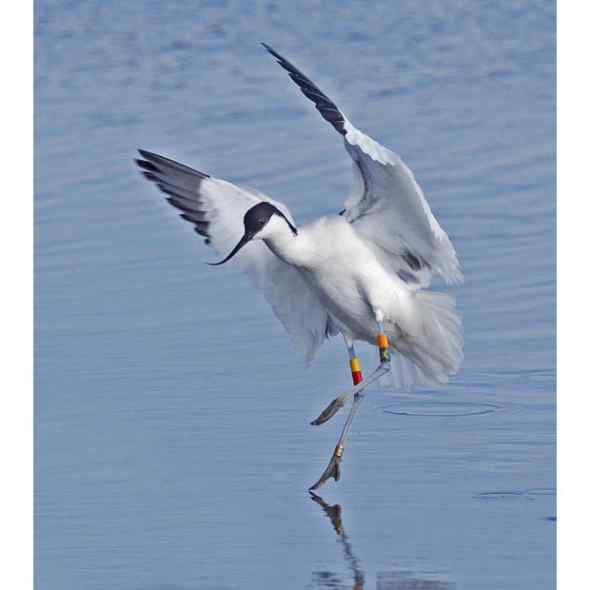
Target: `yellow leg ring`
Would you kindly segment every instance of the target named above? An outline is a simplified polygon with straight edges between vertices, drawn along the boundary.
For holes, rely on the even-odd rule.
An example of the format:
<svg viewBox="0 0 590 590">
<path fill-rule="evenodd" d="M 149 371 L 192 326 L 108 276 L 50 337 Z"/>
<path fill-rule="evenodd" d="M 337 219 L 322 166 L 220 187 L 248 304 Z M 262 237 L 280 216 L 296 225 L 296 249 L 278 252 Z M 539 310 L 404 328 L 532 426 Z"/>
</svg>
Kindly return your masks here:
<svg viewBox="0 0 590 590">
<path fill-rule="evenodd" d="M 352 372 L 357 372 L 361 370 L 360 362 L 359 358 L 355 356 L 356 357 L 351 358 L 350 361 L 350 368 Z"/>
</svg>

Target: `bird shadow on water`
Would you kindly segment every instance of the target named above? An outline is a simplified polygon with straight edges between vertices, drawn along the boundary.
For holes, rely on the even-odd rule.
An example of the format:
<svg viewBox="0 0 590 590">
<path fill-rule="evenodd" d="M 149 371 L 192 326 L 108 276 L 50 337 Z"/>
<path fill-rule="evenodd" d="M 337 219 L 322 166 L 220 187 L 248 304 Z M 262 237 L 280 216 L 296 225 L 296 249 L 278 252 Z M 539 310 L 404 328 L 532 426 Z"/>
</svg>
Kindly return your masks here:
<svg viewBox="0 0 590 590">
<path fill-rule="evenodd" d="M 316 571 L 312 573 L 312 588 L 328 588 L 336 590 L 343 590 L 349 588 L 353 590 L 370 590 L 366 583 L 366 575 L 360 560 L 354 551 L 351 540 L 345 531 L 342 518 L 342 506 L 338 504 L 329 505 L 322 497 L 312 492 L 309 492 L 312 501 L 319 505 L 329 519 L 336 534 L 338 541 L 342 548 L 344 560 L 347 568 L 351 573 L 352 581 L 343 581 L 339 574 L 328 571 Z M 442 580 L 434 579 L 403 571 L 382 571 L 376 573 L 376 590 L 451 590 L 455 588 L 455 584 Z"/>
</svg>

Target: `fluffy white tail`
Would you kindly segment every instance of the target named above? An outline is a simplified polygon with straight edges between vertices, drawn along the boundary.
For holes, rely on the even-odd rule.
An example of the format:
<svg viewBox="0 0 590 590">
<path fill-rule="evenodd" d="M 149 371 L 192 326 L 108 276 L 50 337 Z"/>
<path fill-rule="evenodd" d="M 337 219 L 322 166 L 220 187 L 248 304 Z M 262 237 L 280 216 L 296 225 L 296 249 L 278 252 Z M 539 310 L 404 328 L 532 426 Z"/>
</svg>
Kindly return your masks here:
<svg viewBox="0 0 590 590">
<path fill-rule="evenodd" d="M 415 292 L 415 301 L 420 328 L 416 333 L 393 340 L 392 369 L 393 384 L 398 388 L 408 389 L 416 385 L 425 385 L 429 386 L 447 383 L 450 376 L 457 372 L 463 359 L 463 339 L 461 318 L 456 310 L 454 297 L 446 294 L 424 291 Z"/>
</svg>

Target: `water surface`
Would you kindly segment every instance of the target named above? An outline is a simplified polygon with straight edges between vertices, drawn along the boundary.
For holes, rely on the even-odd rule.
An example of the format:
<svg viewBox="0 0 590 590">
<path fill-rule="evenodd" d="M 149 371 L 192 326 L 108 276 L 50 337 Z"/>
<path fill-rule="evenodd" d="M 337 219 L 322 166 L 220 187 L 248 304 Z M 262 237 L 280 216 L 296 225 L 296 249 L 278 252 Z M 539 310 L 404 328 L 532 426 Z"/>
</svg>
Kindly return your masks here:
<svg viewBox="0 0 590 590">
<path fill-rule="evenodd" d="M 56 0 L 36 6 L 36 580 L 38 589 L 189 590 L 253 588 L 538 589 L 554 586 L 555 532 L 555 262 L 554 6 L 548 2 L 441 3 L 389 2 L 75 2 Z M 378 390 L 368 397 L 353 429 L 340 484 L 323 487 L 320 503 L 305 492 L 325 466 L 343 418 L 316 429 L 307 424 L 349 379 L 344 347 L 338 338 L 326 344 L 308 371 L 266 304 L 235 268 L 212 269 L 202 264 L 215 257 L 137 173 L 132 162 L 137 146 L 157 151 L 228 180 L 253 186 L 288 204 L 299 223 L 340 209 L 349 187 L 351 165 L 339 139 L 259 45 L 266 40 L 307 72 L 360 128 L 400 153 L 416 174 L 439 220 L 456 244 L 467 282 L 456 292 L 465 323 L 465 362 L 459 375 L 444 390 L 403 394 Z M 376 362 L 375 351 L 360 347 L 366 370 Z M 325 511 L 340 505 L 340 533 Z"/>
</svg>

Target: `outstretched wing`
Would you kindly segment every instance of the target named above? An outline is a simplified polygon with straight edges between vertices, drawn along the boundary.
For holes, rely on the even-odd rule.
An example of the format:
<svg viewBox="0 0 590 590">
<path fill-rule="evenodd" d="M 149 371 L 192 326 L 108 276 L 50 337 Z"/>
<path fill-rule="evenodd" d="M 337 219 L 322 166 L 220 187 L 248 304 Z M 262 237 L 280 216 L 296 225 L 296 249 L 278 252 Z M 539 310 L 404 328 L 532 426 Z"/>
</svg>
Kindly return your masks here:
<svg viewBox="0 0 590 590">
<path fill-rule="evenodd" d="M 223 257 L 238 243 L 244 232 L 243 217 L 247 210 L 261 201 L 271 202 L 294 224 L 290 213 L 286 206 L 250 189 L 243 188 L 213 177 L 167 158 L 144 150 L 138 150 L 144 159 L 135 160 L 145 177 L 155 183 L 161 191 L 167 195 L 167 201 L 181 211 L 181 217 L 193 224 L 196 232 Z M 335 332 L 325 309 L 296 268 L 283 262 L 260 240 L 254 240 L 239 252 L 234 259 L 242 270 L 246 272 L 256 287 L 260 289 L 287 331 L 305 351 L 306 359 L 310 361 L 324 340 Z"/>
<path fill-rule="evenodd" d="M 354 127 L 334 103 L 308 78 L 292 64 L 263 42 L 264 47 L 271 53 L 308 98 L 313 101 L 320 114 L 343 136 L 345 146 L 353 162 L 353 188 L 345 204 L 344 216 L 371 247 L 382 263 L 411 286 L 416 288 L 428 285 L 433 274 L 437 274 L 450 283 L 461 282 L 462 276 L 454 247 L 434 216 L 413 174 L 400 157 Z"/>
</svg>

